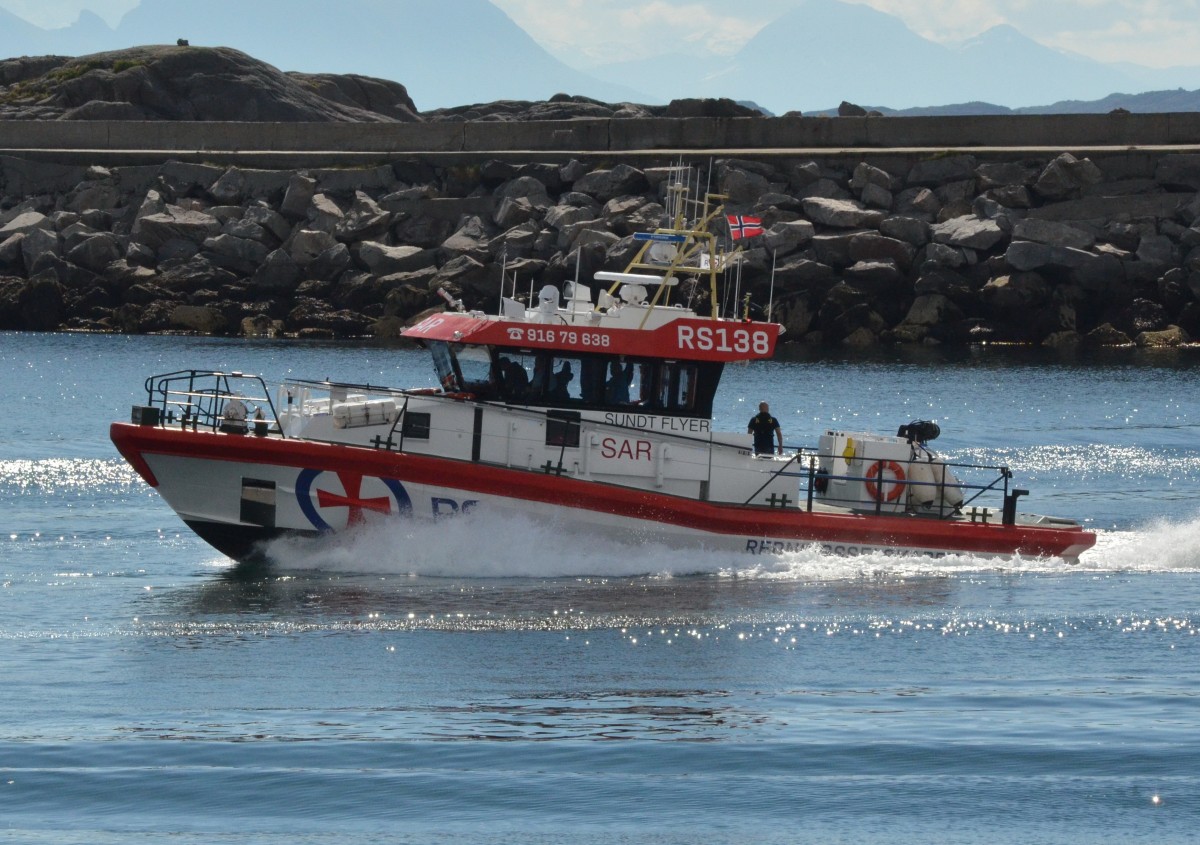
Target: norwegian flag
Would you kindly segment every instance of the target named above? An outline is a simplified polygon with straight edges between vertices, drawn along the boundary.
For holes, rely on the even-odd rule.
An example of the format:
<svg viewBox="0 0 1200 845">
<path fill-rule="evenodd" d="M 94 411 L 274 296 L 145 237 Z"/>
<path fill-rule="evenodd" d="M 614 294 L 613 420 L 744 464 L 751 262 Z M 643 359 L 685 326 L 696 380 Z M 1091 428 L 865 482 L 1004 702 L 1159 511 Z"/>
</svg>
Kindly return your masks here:
<svg viewBox="0 0 1200 845">
<path fill-rule="evenodd" d="M 738 240 L 763 235 L 764 231 L 761 218 L 742 215 L 726 215 L 732 240 Z"/>
</svg>

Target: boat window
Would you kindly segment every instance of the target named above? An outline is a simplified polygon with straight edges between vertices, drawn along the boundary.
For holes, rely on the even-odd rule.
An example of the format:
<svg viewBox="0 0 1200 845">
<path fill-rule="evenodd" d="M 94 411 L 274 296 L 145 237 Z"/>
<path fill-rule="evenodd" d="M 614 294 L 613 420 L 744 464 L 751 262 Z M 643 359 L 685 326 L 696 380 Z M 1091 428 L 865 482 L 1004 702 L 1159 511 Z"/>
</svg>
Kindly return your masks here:
<svg viewBox="0 0 1200 845">
<path fill-rule="evenodd" d="M 409 411 L 405 413 L 402 425 L 401 435 L 405 438 L 430 440 L 431 413 Z"/>
<path fill-rule="evenodd" d="M 439 382 L 444 390 L 448 392 L 457 392 L 462 390 L 458 374 L 454 367 L 453 357 L 447 343 L 441 341 L 430 341 L 428 345 L 435 368 Z"/>
<path fill-rule="evenodd" d="M 656 401 L 656 405 L 664 410 L 679 411 L 692 411 L 696 405 L 696 395 L 697 369 L 695 365 L 677 362 L 664 362 L 659 367 Z"/>
<path fill-rule="evenodd" d="M 551 360 L 551 365 L 547 373 L 548 377 L 545 398 L 551 402 L 566 402 L 573 403 L 582 401 L 583 397 L 581 373 L 583 369 L 580 359 L 576 357 L 554 356 Z"/>
<path fill-rule="evenodd" d="M 535 388 L 534 380 L 540 378 L 533 354 L 517 350 L 506 350 L 501 354 L 497 355 L 495 363 L 496 380 L 502 396 L 507 402 L 522 403 L 526 402 L 534 395 L 541 392 Z"/>
<path fill-rule="evenodd" d="M 486 347 L 454 345 L 452 349 L 462 381 L 463 390 L 473 393 L 482 398 L 489 398 L 495 395 L 497 388 L 497 380 L 494 373 L 492 356 Z"/>
<path fill-rule="evenodd" d="M 631 361 L 626 362 L 618 359 L 613 359 L 609 363 L 605 381 L 604 394 L 604 404 L 622 406 L 639 402 L 643 399 L 642 388 L 644 381 L 643 375 L 647 369 L 645 365 L 637 366 Z"/>
<path fill-rule="evenodd" d="M 568 412 L 551 410 L 547 412 L 546 446 L 557 446 L 571 448 L 578 448 L 580 444 L 581 414 L 577 412 Z"/>
<path fill-rule="evenodd" d="M 536 406 L 556 406 L 619 409 L 642 408 L 647 412 L 687 416 L 705 416 L 711 412 L 711 402 L 721 374 L 721 364 L 636 359 L 600 354 L 563 354 L 554 352 L 500 348 L 494 350 L 493 376 L 488 386 L 507 402 Z M 464 389 L 483 397 L 495 396 L 470 379 Z M 464 355 L 458 361 L 466 379 L 470 364 Z M 480 357 L 477 372 L 483 373 L 483 362 Z"/>
</svg>

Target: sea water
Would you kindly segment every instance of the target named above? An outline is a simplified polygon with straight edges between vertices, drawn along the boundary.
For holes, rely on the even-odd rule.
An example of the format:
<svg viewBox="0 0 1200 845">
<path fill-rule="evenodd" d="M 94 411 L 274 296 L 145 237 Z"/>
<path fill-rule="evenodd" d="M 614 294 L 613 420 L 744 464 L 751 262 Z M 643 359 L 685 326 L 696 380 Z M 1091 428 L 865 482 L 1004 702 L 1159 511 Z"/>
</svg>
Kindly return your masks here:
<svg viewBox="0 0 1200 845">
<path fill-rule="evenodd" d="M 1077 518 L 1100 535 L 1082 561 L 831 557 L 810 549 L 776 557 L 677 551 L 618 536 L 578 540 L 541 524 L 473 518 L 435 525 L 385 521 L 322 544 L 276 543 L 269 568 L 246 573 L 194 537 L 114 452 L 106 429 L 144 399 L 144 377 L 193 367 L 399 386 L 434 385 L 425 353 L 376 345 L 0 333 L 0 802 L 0 841 L 40 843 L 402 842 L 626 843 L 1191 842 L 1200 830 L 1200 414 L 1196 351 L 1073 354 L 997 349 L 891 351 L 850 356 L 806 351 L 793 359 L 727 367 L 715 410 L 717 428 L 740 431 L 765 399 L 792 446 L 813 445 L 826 428 L 889 434 L 911 419 L 937 419 L 944 433 L 934 446 L 955 461 L 1011 466 L 1027 509 Z"/>
</svg>

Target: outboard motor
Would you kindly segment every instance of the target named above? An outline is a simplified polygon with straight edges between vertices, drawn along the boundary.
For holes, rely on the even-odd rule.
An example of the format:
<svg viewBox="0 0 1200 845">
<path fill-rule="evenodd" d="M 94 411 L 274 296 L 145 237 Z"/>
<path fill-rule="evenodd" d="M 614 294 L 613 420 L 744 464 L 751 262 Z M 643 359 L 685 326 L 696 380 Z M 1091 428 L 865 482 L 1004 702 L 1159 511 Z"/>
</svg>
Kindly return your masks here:
<svg viewBox="0 0 1200 845">
<path fill-rule="evenodd" d="M 935 421 L 916 420 L 906 425 L 901 425 L 898 430 L 897 437 L 905 438 L 914 443 L 924 444 L 940 437 L 940 428 Z"/>
</svg>

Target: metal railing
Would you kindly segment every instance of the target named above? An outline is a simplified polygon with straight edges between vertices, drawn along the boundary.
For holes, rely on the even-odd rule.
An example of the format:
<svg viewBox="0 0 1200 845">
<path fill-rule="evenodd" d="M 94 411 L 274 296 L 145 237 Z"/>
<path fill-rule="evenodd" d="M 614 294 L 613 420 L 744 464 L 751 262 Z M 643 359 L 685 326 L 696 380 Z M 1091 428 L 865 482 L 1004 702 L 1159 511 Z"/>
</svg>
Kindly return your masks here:
<svg viewBox="0 0 1200 845">
<path fill-rule="evenodd" d="M 1011 524 L 1017 498 L 1027 491 L 1009 489 L 1012 474 L 1008 467 L 920 460 L 893 461 L 903 469 L 903 478 L 883 479 L 882 465 L 894 462 L 865 460 L 865 473 L 834 475 L 819 468 L 821 457 L 813 447 L 795 447 L 786 461 L 763 461 L 762 469 L 780 463 L 742 504 L 751 504 L 757 496 L 779 478 L 795 479 L 798 506 L 812 512 L 818 504 L 845 508 L 861 512 L 907 512 L 945 519 L 963 514 L 989 521 L 995 510 L 975 504 L 990 492 L 1003 496 L 1002 521 Z M 186 370 L 149 377 L 145 382 L 148 406 L 158 410 L 157 424 L 216 431 L 229 430 L 225 410 L 235 398 L 247 406 L 250 418 L 239 430 L 289 437 L 285 419 L 295 409 L 323 409 L 331 413 L 337 402 L 363 402 L 380 398 L 393 400 L 396 408 L 386 436 L 375 438 L 374 447 L 404 452 L 410 399 L 417 396 L 426 401 L 461 403 L 470 398 L 432 389 L 402 390 L 377 386 L 324 381 L 288 380 L 281 385 L 278 406 L 260 376 L 232 372 Z M 710 454 L 707 464 L 711 472 L 713 454 L 749 451 L 746 447 L 682 433 L 653 431 L 612 423 L 584 419 L 574 423 L 582 436 L 590 432 L 653 435 L 658 440 L 700 447 Z M 876 493 L 866 500 L 831 496 L 833 482 L 874 483 Z M 554 420 L 551 411 L 494 404 L 509 415 L 549 426 Z M 565 443 L 550 444 L 545 438 L 515 438 L 510 427 L 508 439 L 526 441 L 523 446 L 558 451 L 558 474 L 565 472 Z M 914 480 L 912 467 L 922 464 L 941 475 L 930 481 Z M 955 489 L 962 501 L 950 505 L 941 491 Z M 910 489 L 932 488 L 932 495 L 908 497 Z M 459 456 L 464 460 L 479 460 L 477 443 L 472 454 Z M 931 501 L 930 506 L 914 506 L 911 501 Z M 971 480 L 983 472 L 989 475 L 982 481 Z M 278 410 L 287 412 L 282 420 Z"/>
<path fill-rule="evenodd" d="M 259 423 L 266 423 L 269 430 L 278 431 L 275 409 L 264 381 L 260 376 L 231 372 L 185 370 L 157 375 L 146 378 L 147 406 L 159 411 L 159 425 L 178 425 L 182 428 L 196 430 L 220 430 L 237 421 L 227 419 L 226 411 L 234 400 L 241 401 L 247 413 L 242 417 L 241 430 Z"/>
<path fill-rule="evenodd" d="M 1010 490 L 1009 483 L 1013 476 L 1010 468 L 1000 465 L 985 465 L 911 459 L 904 461 L 890 459 L 865 462 L 869 468 L 865 474 L 832 474 L 818 468 L 820 454 L 814 449 L 802 447 L 743 502 L 749 504 L 778 477 L 797 478 L 808 511 L 812 511 L 817 500 L 824 504 L 844 507 L 854 510 L 882 514 L 887 504 L 889 512 L 897 510 L 923 513 L 945 519 L 963 514 L 987 522 L 991 517 L 991 509 L 975 504 L 988 492 L 999 492 L 1003 499 L 1002 520 L 1010 524 L 1016 499 L 1028 492 L 1023 490 Z M 829 495 L 832 482 L 875 483 L 877 492 L 869 500 L 841 498 Z M 930 488 L 933 495 L 924 498 L 934 504 L 916 508 L 908 503 L 909 488 Z M 885 481 L 881 479 L 882 471 L 871 474 L 870 467 L 880 467 L 892 462 L 903 468 L 904 477 Z M 931 481 L 920 481 L 913 479 L 913 466 L 928 466 L 938 477 Z M 987 472 L 995 476 L 981 483 L 961 476 L 965 473 L 976 475 Z M 943 493 L 947 490 L 955 490 L 963 499 L 951 506 Z M 890 485 L 896 493 L 884 494 L 885 485 Z M 892 508 L 892 502 L 902 503 L 904 507 Z"/>
</svg>

